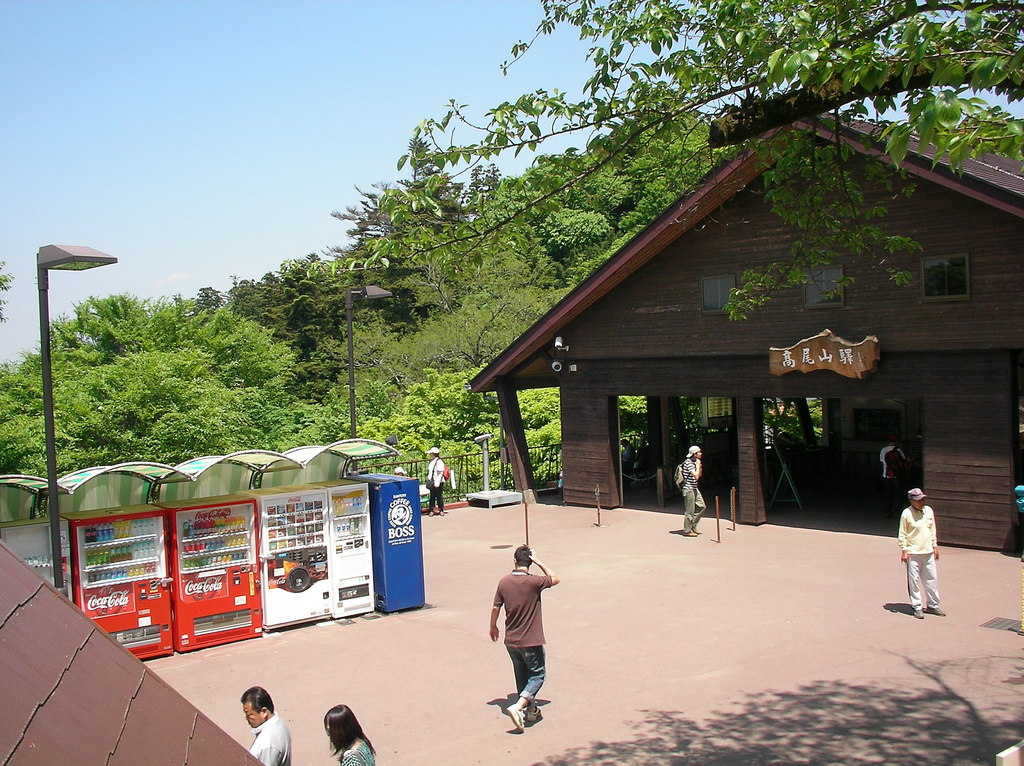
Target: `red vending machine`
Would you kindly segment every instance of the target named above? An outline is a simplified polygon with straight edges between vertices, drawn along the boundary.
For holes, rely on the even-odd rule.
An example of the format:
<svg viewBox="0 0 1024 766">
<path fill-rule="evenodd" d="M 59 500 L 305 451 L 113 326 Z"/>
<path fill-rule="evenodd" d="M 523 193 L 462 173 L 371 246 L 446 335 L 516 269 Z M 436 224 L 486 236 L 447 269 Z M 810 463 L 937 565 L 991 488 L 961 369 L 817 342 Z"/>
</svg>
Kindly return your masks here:
<svg viewBox="0 0 1024 766">
<path fill-rule="evenodd" d="M 150 504 L 117 508 L 76 512 L 63 515 L 68 522 L 72 552 L 72 584 L 74 600 L 84 612 L 123 646 L 141 659 L 173 654 L 171 624 L 172 608 L 167 567 L 165 517 L 163 510 Z"/>
<path fill-rule="evenodd" d="M 158 504 L 166 508 L 171 532 L 171 561 L 174 599 L 173 638 L 174 648 L 180 652 L 256 637 L 262 634 L 263 624 L 259 570 L 256 561 L 255 502 L 250 498 L 235 496 L 175 501 Z"/>
</svg>

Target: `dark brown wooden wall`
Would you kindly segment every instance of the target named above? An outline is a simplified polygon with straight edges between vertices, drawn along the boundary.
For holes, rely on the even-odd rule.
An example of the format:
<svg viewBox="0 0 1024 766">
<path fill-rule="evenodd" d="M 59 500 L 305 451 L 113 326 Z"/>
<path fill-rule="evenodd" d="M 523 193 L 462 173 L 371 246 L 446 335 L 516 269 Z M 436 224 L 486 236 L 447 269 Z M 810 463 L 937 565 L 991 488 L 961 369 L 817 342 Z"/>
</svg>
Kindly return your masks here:
<svg viewBox="0 0 1024 766">
<path fill-rule="evenodd" d="M 940 541 L 975 547 L 1016 550 L 1016 527 L 1019 515 L 1013 502 L 1015 467 L 1014 453 L 1019 441 L 1014 413 L 1017 403 L 1011 395 L 1011 386 L 998 384 L 1016 374 L 1014 360 L 1007 354 L 1001 358 L 997 355 L 958 364 L 961 359 L 954 355 L 947 363 L 953 368 L 940 377 L 940 387 L 924 401 L 923 415 L 925 440 L 924 484 L 937 519 Z"/>
<path fill-rule="evenodd" d="M 746 524 L 761 524 L 767 522 L 767 513 L 764 482 L 762 473 L 763 441 L 763 418 L 760 400 L 745 396 L 736 398 L 736 426 L 738 433 L 739 463 L 736 521 Z"/>
<path fill-rule="evenodd" d="M 970 301 L 924 302 L 921 297 L 920 254 L 899 256 L 885 261 L 914 275 L 909 286 L 895 286 L 882 269 L 869 262 L 843 259 L 838 262 L 856 283 L 847 288 L 843 307 L 804 308 L 802 287 L 777 292 L 767 307 L 738 323 L 719 313 L 701 313 L 701 277 L 734 273 L 738 282 L 745 268 L 787 256 L 793 236 L 765 206 L 759 188 L 749 187 L 693 231 L 679 239 L 628 280 L 560 332 L 571 349 L 570 360 L 615 357 L 629 359 L 686 355 L 761 354 L 771 346 L 785 347 L 828 328 L 850 341 L 859 341 L 871 333 L 879 338 L 883 351 L 1021 347 L 1024 324 L 1024 221 L 938 186 L 922 181 L 911 199 L 884 194 L 891 210 L 885 226 L 918 239 L 927 255 L 968 254 L 970 261 Z"/>
<path fill-rule="evenodd" d="M 663 251 L 619 287 L 559 331 L 571 350 L 561 375 L 565 501 L 592 505 L 594 485 L 602 485 L 602 503 L 617 503 L 616 472 L 617 448 L 608 432 L 610 396 L 738 396 L 741 520 L 763 522 L 763 499 L 749 497 L 762 481 L 755 451 L 754 399 L 763 397 L 920 398 L 923 404 L 926 488 L 934 496 L 945 542 L 989 548 L 1009 548 L 1017 534 L 1017 515 L 1013 513 L 1012 490 L 1017 473 L 1016 360 L 1024 340 L 1024 221 L 930 182 L 919 180 L 910 199 L 894 191 L 868 191 L 868 200 L 887 205 L 886 229 L 916 238 L 923 252 L 886 258 L 885 264 L 912 273 L 910 284 L 898 287 L 872 259 L 839 259 L 846 275 L 854 279 L 840 307 L 804 308 L 802 287 L 778 291 L 766 308 L 737 323 L 722 314 L 701 312 L 701 277 L 734 273 L 738 283 L 745 268 L 787 257 L 794 234 L 766 207 L 760 182 L 753 183 Z M 853 343 L 874 334 L 882 350 L 878 371 L 865 380 L 852 380 L 824 371 L 773 376 L 768 373 L 768 348 L 790 346 L 827 328 Z M 961 254 L 969 255 L 970 300 L 930 302 L 921 299 L 920 257 Z"/>
<path fill-rule="evenodd" d="M 596 506 L 595 491 L 599 487 L 602 507 L 612 508 L 619 505 L 620 499 L 616 466 L 619 460 L 618 445 L 612 441 L 609 425 L 610 418 L 614 417 L 608 396 L 589 394 L 574 399 L 568 414 L 563 403 L 562 414 L 563 497 L 566 504 L 592 507 Z"/>
<path fill-rule="evenodd" d="M 594 486 L 601 485 L 603 507 L 613 507 L 619 502 L 615 470 L 617 451 L 608 430 L 611 397 L 621 394 L 669 396 L 724 396 L 737 398 L 740 457 L 739 494 L 740 522 L 758 524 L 765 520 L 758 449 L 760 442 L 753 401 L 762 397 L 875 398 L 922 399 L 924 414 L 923 441 L 926 491 L 934 497 L 944 543 L 994 549 L 1010 548 L 1016 535 L 1017 516 L 1013 503 L 1016 406 L 1010 381 L 1016 373 L 1015 353 L 998 351 L 884 354 L 876 374 L 864 380 L 847 379 L 831 372 L 793 373 L 779 377 L 768 374 L 768 355 L 634 360 L 601 359 L 579 363 L 577 372 L 562 375 L 563 476 L 566 503 L 594 506 Z"/>
</svg>

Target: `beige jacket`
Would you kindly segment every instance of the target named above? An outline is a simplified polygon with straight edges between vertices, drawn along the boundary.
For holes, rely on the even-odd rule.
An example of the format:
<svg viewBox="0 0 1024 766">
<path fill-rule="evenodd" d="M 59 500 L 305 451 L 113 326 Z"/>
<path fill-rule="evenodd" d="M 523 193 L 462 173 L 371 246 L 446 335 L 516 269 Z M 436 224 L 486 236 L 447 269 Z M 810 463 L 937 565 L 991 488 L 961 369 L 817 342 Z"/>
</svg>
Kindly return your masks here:
<svg viewBox="0 0 1024 766">
<path fill-rule="evenodd" d="M 934 515 L 930 506 L 924 505 L 921 511 L 917 511 L 912 505 L 905 508 L 901 515 L 898 538 L 901 549 L 911 554 L 931 554 L 937 546 L 937 536 Z"/>
</svg>

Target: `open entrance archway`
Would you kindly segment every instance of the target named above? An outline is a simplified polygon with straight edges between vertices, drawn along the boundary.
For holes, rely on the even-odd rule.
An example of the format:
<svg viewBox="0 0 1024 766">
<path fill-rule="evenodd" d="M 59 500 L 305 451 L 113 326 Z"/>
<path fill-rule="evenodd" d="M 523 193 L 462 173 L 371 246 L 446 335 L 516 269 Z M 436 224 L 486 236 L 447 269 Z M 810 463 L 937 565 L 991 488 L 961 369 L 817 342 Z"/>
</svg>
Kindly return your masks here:
<svg viewBox="0 0 1024 766">
<path fill-rule="evenodd" d="M 613 442 L 619 445 L 619 472 L 622 504 L 631 507 L 678 510 L 678 495 L 673 478 L 674 470 L 684 458 L 690 445 L 699 444 L 704 452 L 704 477 L 702 483 L 706 499 L 720 494 L 726 497 L 738 481 L 738 453 L 734 401 L 728 397 L 644 396 L 623 396 L 617 398 L 617 418 Z"/>
<path fill-rule="evenodd" d="M 765 412 L 765 440 L 764 459 L 765 495 L 768 523 L 870 534 L 894 534 L 907 489 L 922 484 L 925 456 L 923 426 L 923 406 L 920 399 L 825 398 L 821 399 L 763 399 Z M 894 448 L 899 459 L 889 461 L 890 478 L 883 478 L 882 451 Z"/>
<path fill-rule="evenodd" d="M 884 535 L 894 534 L 905 491 L 922 483 L 925 458 L 922 403 L 921 399 L 815 398 L 761 398 L 763 433 L 761 476 L 768 524 Z M 738 485 L 738 455 L 735 401 L 729 398 L 618 396 L 611 442 L 620 446 L 619 472 L 623 506 L 677 512 L 680 507 L 671 476 L 691 444 L 702 445 L 705 471 L 701 489 L 712 511 L 714 498 L 719 498 L 724 518 L 731 513 L 731 490 Z M 879 453 L 893 442 L 906 460 L 888 508 Z"/>
</svg>

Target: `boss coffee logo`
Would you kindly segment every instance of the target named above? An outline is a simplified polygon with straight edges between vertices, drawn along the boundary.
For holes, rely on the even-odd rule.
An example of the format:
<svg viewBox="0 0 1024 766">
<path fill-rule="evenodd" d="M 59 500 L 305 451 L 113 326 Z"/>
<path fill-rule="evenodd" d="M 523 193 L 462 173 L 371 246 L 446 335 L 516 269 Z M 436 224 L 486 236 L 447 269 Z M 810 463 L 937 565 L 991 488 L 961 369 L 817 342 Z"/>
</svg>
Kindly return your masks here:
<svg viewBox="0 0 1024 766">
<path fill-rule="evenodd" d="M 390 526 L 387 532 L 387 538 L 390 544 L 397 544 L 408 542 L 415 538 L 415 528 L 413 524 L 413 511 L 412 506 L 408 498 L 403 496 L 396 496 L 392 501 L 388 509 L 387 516 Z"/>
</svg>

